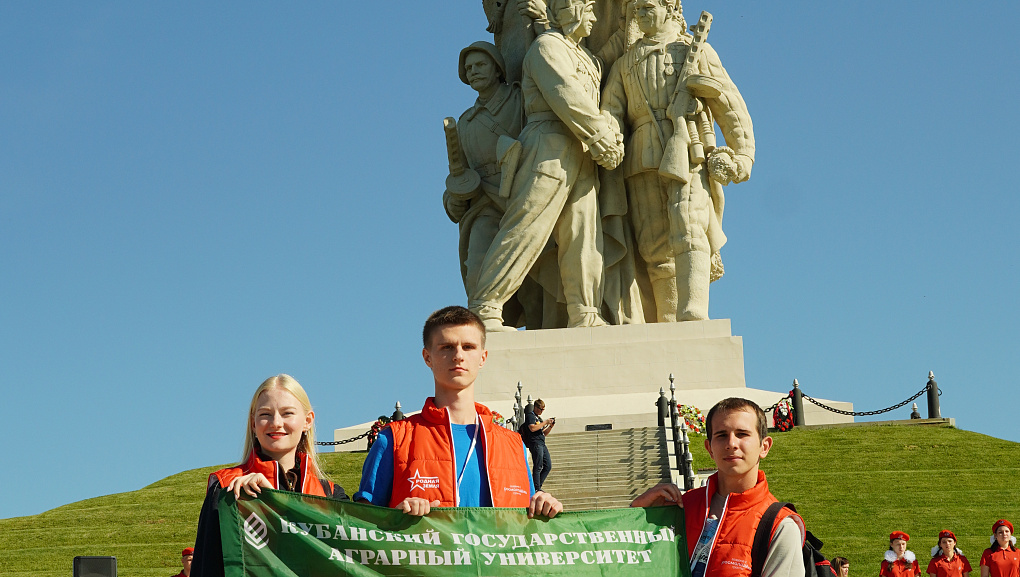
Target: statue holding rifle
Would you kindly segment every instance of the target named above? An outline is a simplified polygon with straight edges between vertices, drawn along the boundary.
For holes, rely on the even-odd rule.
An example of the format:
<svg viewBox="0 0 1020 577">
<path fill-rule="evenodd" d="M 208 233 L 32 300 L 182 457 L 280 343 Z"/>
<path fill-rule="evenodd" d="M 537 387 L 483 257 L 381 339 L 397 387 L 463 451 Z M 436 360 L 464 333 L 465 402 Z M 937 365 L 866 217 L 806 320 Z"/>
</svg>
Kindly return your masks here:
<svg viewBox="0 0 1020 577">
<path fill-rule="evenodd" d="M 688 35 L 679 0 L 635 0 L 634 15 L 643 35 L 612 67 L 603 95 L 602 109 L 610 114 L 617 129 L 627 126 L 629 135 L 623 165 L 627 204 L 641 260 L 645 263 L 655 308 L 655 321 L 664 322 L 708 319 L 709 283 L 723 274 L 719 250 L 727 240 L 721 229 L 724 202 L 723 185 L 748 180 L 755 153 L 752 123 L 744 101 L 712 48 L 705 42 L 712 16 L 705 11 Z M 716 146 L 715 123 L 720 127 L 727 146 Z M 623 191 L 602 191 L 606 194 L 623 194 Z"/>
</svg>

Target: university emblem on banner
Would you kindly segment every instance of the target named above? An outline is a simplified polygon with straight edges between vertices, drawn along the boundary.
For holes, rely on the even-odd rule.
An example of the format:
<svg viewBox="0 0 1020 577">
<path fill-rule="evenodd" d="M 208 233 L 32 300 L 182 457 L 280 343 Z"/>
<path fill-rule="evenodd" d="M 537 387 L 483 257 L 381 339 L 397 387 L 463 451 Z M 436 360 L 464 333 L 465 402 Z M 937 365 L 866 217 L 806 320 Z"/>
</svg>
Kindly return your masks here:
<svg viewBox="0 0 1020 577">
<path fill-rule="evenodd" d="M 243 524 L 244 536 L 246 542 L 256 549 L 261 549 L 267 545 L 266 539 L 268 532 L 268 528 L 263 520 L 253 512 L 245 520 Z"/>
</svg>

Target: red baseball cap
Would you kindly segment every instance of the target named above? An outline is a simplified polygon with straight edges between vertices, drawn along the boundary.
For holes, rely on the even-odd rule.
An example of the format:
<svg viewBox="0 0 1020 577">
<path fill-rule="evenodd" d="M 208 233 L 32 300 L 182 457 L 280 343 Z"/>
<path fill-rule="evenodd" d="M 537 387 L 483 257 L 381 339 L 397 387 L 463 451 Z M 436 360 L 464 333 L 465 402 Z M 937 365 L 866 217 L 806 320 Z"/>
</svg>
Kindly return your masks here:
<svg viewBox="0 0 1020 577">
<path fill-rule="evenodd" d="M 897 539 L 901 539 L 905 541 L 909 541 L 910 537 L 907 533 L 900 531 L 895 531 L 890 534 L 889 538 L 891 542 L 892 541 Z"/>
<path fill-rule="evenodd" d="M 956 541 L 957 539 L 952 531 L 948 530 L 942 530 L 939 534 L 938 539 L 940 543 L 943 538 L 950 538 Z"/>
<path fill-rule="evenodd" d="M 1004 519 L 1001 519 L 996 521 L 993 525 L 992 530 L 994 534 L 997 529 L 1002 526 L 1007 526 L 1012 534 L 1014 530 L 1013 525 L 1009 521 Z"/>
<path fill-rule="evenodd" d="M 182 550 L 182 557 L 187 556 L 193 556 L 194 552 L 194 548 L 192 547 L 188 547 Z"/>
</svg>

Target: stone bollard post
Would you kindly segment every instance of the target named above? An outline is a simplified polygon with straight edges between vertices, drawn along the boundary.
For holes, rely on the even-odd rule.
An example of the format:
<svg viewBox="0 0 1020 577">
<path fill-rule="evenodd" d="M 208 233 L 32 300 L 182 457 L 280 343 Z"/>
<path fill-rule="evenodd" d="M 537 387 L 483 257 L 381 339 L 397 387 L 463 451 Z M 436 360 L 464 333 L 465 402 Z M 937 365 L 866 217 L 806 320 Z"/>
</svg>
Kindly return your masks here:
<svg viewBox="0 0 1020 577">
<path fill-rule="evenodd" d="M 677 467 L 683 468 L 682 459 L 682 440 L 680 437 L 680 417 L 677 404 L 675 397 L 675 389 L 674 376 L 671 372 L 669 376 L 671 393 L 669 403 L 670 424 L 673 433 L 674 449 L 674 454 L 677 460 Z"/>
<path fill-rule="evenodd" d="M 793 400 L 792 400 L 794 415 L 794 426 L 805 426 L 805 421 L 803 407 L 803 394 L 800 388 L 797 379 L 794 379 L 793 386 Z"/>
<path fill-rule="evenodd" d="M 931 419 L 941 418 L 940 409 L 939 396 L 940 392 L 937 383 L 934 379 L 934 375 L 931 370 L 929 373 L 929 379 L 927 383 L 927 392 L 928 418 Z"/>
<path fill-rule="evenodd" d="M 682 467 L 684 478 L 684 491 L 691 490 L 694 486 L 695 478 L 693 468 L 693 457 L 689 449 L 690 443 L 688 433 L 688 428 L 685 419 L 681 419 L 681 424 L 682 446 L 683 450 L 682 457 Z"/>
<path fill-rule="evenodd" d="M 665 395 L 663 388 L 660 387 L 660 395 L 656 402 L 658 418 L 658 427 L 665 427 L 666 420 L 669 416 L 669 402 Z"/>
<path fill-rule="evenodd" d="M 522 384 L 519 380 L 517 384 L 517 390 L 514 396 L 515 400 L 514 410 L 515 418 L 514 416 L 515 427 L 518 427 L 524 423 L 524 409 L 521 403 L 522 397 Z"/>
</svg>

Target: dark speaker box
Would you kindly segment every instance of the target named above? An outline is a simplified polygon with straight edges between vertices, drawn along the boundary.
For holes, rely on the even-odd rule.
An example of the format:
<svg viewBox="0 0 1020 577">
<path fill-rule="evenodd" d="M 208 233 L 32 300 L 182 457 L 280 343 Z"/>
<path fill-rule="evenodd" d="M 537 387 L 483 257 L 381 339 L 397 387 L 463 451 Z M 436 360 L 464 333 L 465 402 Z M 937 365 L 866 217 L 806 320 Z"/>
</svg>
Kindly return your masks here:
<svg viewBox="0 0 1020 577">
<path fill-rule="evenodd" d="M 117 564 L 116 557 L 110 556 L 75 556 L 73 566 L 73 573 L 74 577 L 117 577 Z"/>
</svg>

